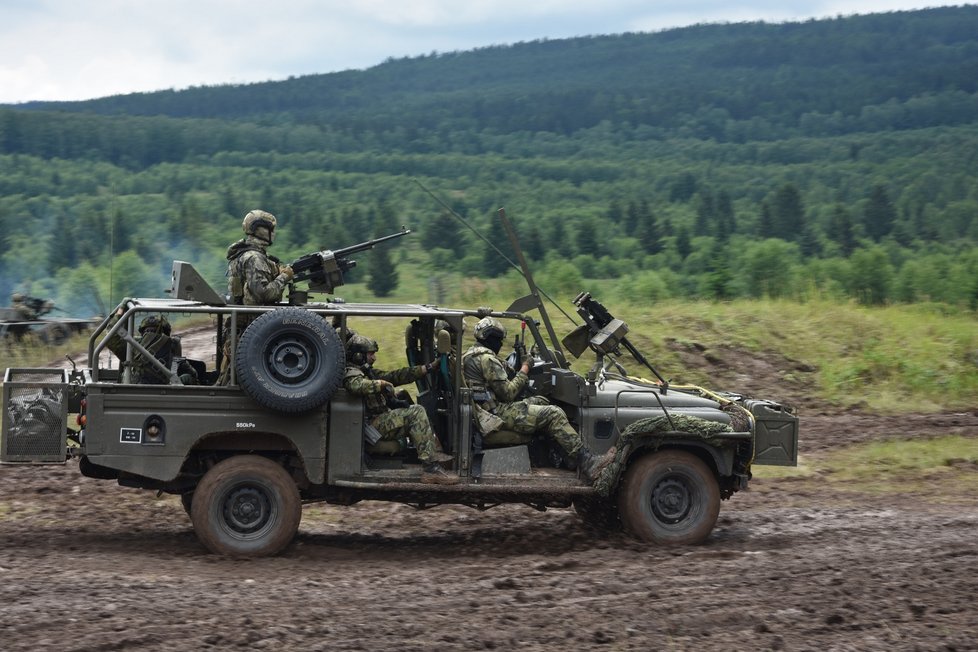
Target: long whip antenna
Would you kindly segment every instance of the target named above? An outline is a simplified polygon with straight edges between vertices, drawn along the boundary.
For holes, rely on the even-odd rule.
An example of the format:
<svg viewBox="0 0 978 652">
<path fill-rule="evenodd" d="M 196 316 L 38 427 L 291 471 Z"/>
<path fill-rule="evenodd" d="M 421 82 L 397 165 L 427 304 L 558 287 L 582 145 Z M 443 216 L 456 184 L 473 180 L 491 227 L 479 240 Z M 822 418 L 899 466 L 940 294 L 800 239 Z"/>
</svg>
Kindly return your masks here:
<svg viewBox="0 0 978 652">
<path fill-rule="evenodd" d="M 526 276 L 521 267 L 512 260 L 491 241 L 490 239 L 483 235 L 455 210 L 430 190 L 418 179 L 413 178 L 414 182 L 428 195 L 490 247 L 511 266 L 518 271 L 525 279 Z M 572 323 L 577 325 L 577 321 L 569 314 L 547 293 L 541 288 L 537 287 L 537 290 L 545 297 Z"/>
</svg>

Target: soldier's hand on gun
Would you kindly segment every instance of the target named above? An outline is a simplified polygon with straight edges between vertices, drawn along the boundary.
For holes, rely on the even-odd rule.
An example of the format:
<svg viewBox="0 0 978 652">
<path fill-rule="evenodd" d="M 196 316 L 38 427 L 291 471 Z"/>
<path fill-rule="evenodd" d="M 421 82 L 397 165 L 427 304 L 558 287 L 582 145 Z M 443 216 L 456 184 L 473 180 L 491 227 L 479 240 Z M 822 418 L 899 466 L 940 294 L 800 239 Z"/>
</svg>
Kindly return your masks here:
<svg viewBox="0 0 978 652">
<path fill-rule="evenodd" d="M 294 276 L 294 272 L 291 266 L 287 265 L 283 265 L 279 267 L 279 273 L 285 276 L 287 281 L 292 281 Z"/>
<path fill-rule="evenodd" d="M 424 365 L 426 375 L 427 374 L 431 374 L 438 366 L 439 362 L 437 358 Z"/>
</svg>

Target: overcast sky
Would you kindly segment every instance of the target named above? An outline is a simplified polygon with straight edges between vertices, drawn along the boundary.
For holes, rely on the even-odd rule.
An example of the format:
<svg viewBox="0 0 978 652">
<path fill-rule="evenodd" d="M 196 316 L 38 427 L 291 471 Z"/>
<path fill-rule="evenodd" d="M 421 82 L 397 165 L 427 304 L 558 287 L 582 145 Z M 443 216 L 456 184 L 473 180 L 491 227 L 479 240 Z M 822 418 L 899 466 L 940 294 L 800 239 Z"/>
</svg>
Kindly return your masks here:
<svg viewBox="0 0 978 652">
<path fill-rule="evenodd" d="M 79 100 L 123 93 L 285 79 L 292 76 L 372 67 L 387 59 L 549 38 L 655 31 L 692 24 L 757 20 L 776 22 L 961 4 L 931 0 L 577 0 L 248 0 L 0 0 L 0 104 L 39 100 Z"/>
</svg>

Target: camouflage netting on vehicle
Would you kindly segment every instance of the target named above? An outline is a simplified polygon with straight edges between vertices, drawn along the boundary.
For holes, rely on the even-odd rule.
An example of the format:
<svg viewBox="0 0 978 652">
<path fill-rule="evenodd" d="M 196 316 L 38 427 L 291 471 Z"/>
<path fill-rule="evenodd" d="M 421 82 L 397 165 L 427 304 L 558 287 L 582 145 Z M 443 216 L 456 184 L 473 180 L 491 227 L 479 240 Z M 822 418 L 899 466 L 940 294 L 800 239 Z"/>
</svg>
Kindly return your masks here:
<svg viewBox="0 0 978 652">
<path fill-rule="evenodd" d="M 654 416 L 639 420 L 627 426 L 618 439 L 615 459 L 603 470 L 593 485 L 598 494 L 602 496 L 609 496 L 618 480 L 626 459 L 631 453 L 633 441 L 639 436 L 644 437 L 672 432 L 682 432 L 688 438 L 692 436 L 715 446 L 722 446 L 723 442 L 714 437 L 719 434 L 733 432 L 732 427 L 728 424 L 687 415 Z"/>
</svg>

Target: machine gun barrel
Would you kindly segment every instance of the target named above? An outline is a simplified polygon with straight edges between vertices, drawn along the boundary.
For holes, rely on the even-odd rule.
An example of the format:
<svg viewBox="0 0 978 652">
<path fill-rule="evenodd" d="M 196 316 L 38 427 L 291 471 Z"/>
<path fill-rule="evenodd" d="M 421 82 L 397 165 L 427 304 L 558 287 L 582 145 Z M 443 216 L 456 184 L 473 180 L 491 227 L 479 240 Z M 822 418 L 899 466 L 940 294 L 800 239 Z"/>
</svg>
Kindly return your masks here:
<svg viewBox="0 0 978 652">
<path fill-rule="evenodd" d="M 324 250 L 307 254 L 295 260 L 291 265 L 294 273 L 293 282 L 308 281 L 310 290 L 330 293 L 337 287 L 344 284 L 343 273 L 356 266 L 356 261 L 349 258 L 352 254 L 371 249 L 383 242 L 404 236 L 410 233 L 410 229 L 403 227 L 400 231 L 336 250 Z"/>
</svg>

